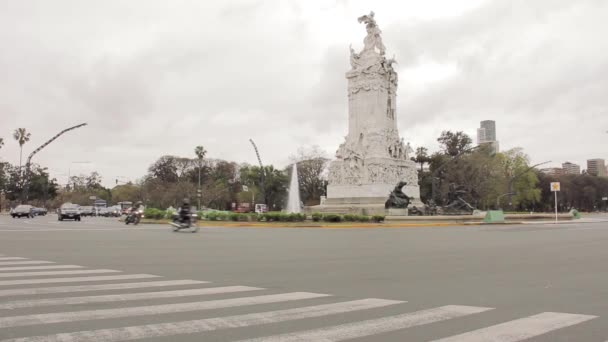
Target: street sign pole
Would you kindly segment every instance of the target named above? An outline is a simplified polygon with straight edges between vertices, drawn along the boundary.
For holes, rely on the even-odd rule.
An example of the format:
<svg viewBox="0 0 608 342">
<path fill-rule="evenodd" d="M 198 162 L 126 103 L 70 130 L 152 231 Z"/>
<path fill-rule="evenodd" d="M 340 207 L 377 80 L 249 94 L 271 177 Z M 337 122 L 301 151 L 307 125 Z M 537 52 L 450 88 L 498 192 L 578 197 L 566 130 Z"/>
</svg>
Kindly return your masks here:
<svg viewBox="0 0 608 342">
<path fill-rule="evenodd" d="M 558 220 L 558 216 L 557 201 L 557 191 L 554 191 L 555 199 L 555 221 L 557 224 Z"/>
<path fill-rule="evenodd" d="M 558 216 L 557 197 L 557 191 L 558 193 L 561 189 L 560 182 L 551 182 L 550 187 L 551 191 L 554 192 L 555 204 L 555 223 L 558 223 Z"/>
</svg>

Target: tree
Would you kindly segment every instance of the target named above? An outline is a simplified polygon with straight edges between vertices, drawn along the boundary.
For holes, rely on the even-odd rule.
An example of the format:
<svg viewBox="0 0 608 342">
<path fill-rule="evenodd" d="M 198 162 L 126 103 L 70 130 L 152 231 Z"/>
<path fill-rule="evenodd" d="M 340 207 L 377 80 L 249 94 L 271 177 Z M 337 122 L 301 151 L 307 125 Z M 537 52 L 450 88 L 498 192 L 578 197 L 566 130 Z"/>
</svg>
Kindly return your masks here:
<svg viewBox="0 0 608 342">
<path fill-rule="evenodd" d="M 19 167 L 21 170 L 22 162 L 22 149 L 24 144 L 30 140 L 31 134 L 27 132 L 25 128 L 19 128 L 14 131 L 13 136 L 15 140 L 19 143 L 20 147 L 20 162 Z"/>
<path fill-rule="evenodd" d="M 468 135 L 461 131 L 454 133 L 450 131 L 443 131 L 440 137 L 436 140 L 439 142 L 444 153 L 453 157 L 471 148 L 472 140 Z"/>
<path fill-rule="evenodd" d="M 204 158 L 207 152 L 204 148 L 204 147 L 200 145 L 195 147 L 195 155 L 197 156 L 198 164 L 197 163 L 198 171 L 198 192 L 202 191 L 201 188 L 201 172 L 203 161 Z M 201 205 L 201 193 L 197 192 L 198 202 L 198 206 L 200 209 Z"/>
<path fill-rule="evenodd" d="M 169 155 L 166 155 L 159 158 L 155 163 L 150 166 L 148 170 L 151 176 L 160 180 L 167 183 L 177 182 L 179 178 L 178 173 L 177 161 L 178 157 Z"/>
<path fill-rule="evenodd" d="M 4 145 L 4 139 L 0 137 L 0 150 Z"/>
<path fill-rule="evenodd" d="M 428 149 L 425 147 L 417 147 L 415 156 L 410 159 L 415 162 L 420 164 L 420 172 L 422 173 L 424 170 L 424 163 L 428 163 L 432 160 L 431 159 L 428 155 Z"/>
<path fill-rule="evenodd" d="M 265 178 L 264 195 L 270 210 L 281 210 L 284 206 L 285 201 L 287 197 L 287 191 L 289 180 L 287 172 L 275 169 L 272 165 L 268 165 L 264 166 Z M 253 186 L 260 190 L 261 170 L 259 166 L 252 166 L 246 165 L 240 168 L 240 180 L 242 184 Z"/>
<path fill-rule="evenodd" d="M 326 173 L 326 169 L 330 159 L 326 157 L 325 152 L 320 149 L 320 147 L 315 145 L 309 148 L 299 148 L 298 152 L 295 156 L 291 156 L 290 160 L 297 165 L 300 196 L 303 203 L 310 205 L 320 204 L 320 196 L 324 195 L 327 184 Z M 288 171 L 291 177 L 292 168 L 288 167 Z"/>
</svg>

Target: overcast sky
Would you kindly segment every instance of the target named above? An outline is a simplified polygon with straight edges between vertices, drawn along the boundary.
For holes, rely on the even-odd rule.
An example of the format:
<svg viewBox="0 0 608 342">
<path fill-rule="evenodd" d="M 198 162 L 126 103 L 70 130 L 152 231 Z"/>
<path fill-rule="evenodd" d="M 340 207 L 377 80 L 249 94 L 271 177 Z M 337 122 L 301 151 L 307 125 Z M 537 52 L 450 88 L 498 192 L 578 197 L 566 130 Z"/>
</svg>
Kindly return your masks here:
<svg viewBox="0 0 608 342">
<path fill-rule="evenodd" d="M 566 161 L 580 163 L 584 170 L 586 158 L 608 158 L 608 0 L 509 0 L 293 1 L 281 0 L 174 1 L 0 0 L 0 136 L 6 140 L 0 158 L 18 164 L 20 148 L 11 136 L 14 128 L 25 127 L 32 133 L 32 140 L 24 146 L 24 156 L 62 129 L 87 121 L 88 126 L 66 134 L 36 156 L 35 161 L 47 166 L 62 184 L 68 175 L 100 171 L 107 186 L 117 179 L 139 179 L 159 156 L 166 154 L 193 156 L 194 145 L 204 145 L 210 157 L 255 164 L 255 154 L 247 139 L 255 139 L 264 162 L 283 168 L 299 147 L 318 144 L 332 157 L 347 132 L 347 100 L 345 72 L 349 69 L 349 44 L 360 51 L 366 30 L 355 18 L 374 9 L 389 56 L 397 56 L 399 80 L 397 117 L 401 136 L 415 147 L 424 145 L 432 151 L 438 150 L 436 139 L 442 130 L 463 130 L 474 138 L 480 120 L 495 119 L 501 150 L 521 146 L 535 163 L 552 160 L 554 165 Z"/>
</svg>

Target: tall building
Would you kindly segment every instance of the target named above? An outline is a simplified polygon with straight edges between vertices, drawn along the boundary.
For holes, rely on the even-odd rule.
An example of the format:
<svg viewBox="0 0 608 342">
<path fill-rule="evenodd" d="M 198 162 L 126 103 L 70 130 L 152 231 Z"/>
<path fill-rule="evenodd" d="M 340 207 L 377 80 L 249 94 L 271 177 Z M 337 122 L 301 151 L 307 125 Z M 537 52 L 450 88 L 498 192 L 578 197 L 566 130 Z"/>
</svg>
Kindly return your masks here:
<svg viewBox="0 0 608 342">
<path fill-rule="evenodd" d="M 563 167 L 564 174 L 580 174 L 581 172 L 581 170 L 580 165 L 569 162 L 566 162 L 562 164 L 562 169 Z"/>
<path fill-rule="evenodd" d="M 589 159 L 591 160 L 587 160 L 587 173 L 594 176 L 601 176 L 606 177 L 607 173 L 606 167 L 604 159 Z"/>
<path fill-rule="evenodd" d="M 499 152 L 499 144 L 497 140 L 496 131 L 496 126 L 495 121 L 491 120 L 485 120 L 480 122 L 480 128 L 477 129 L 477 145 L 487 144 L 491 144 L 493 147 L 495 152 Z"/>
</svg>

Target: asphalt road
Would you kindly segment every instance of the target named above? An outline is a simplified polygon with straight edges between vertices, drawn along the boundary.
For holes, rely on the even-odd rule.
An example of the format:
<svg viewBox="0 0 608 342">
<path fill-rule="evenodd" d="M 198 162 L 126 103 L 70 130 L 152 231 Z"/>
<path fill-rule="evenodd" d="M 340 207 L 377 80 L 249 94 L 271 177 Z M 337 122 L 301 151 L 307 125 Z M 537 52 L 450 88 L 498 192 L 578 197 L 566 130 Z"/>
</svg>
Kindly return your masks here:
<svg viewBox="0 0 608 342">
<path fill-rule="evenodd" d="M 0 217 L 0 341 L 120 341 L 140 339 L 147 341 L 396 341 L 608 341 L 608 222 L 571 223 L 555 225 L 482 226 L 425 228 L 353 229 L 202 228 L 197 234 L 171 232 L 168 227 L 151 225 L 129 228 L 112 219 L 83 218 L 82 222 L 58 222 L 53 215 L 25 220 Z"/>
</svg>

